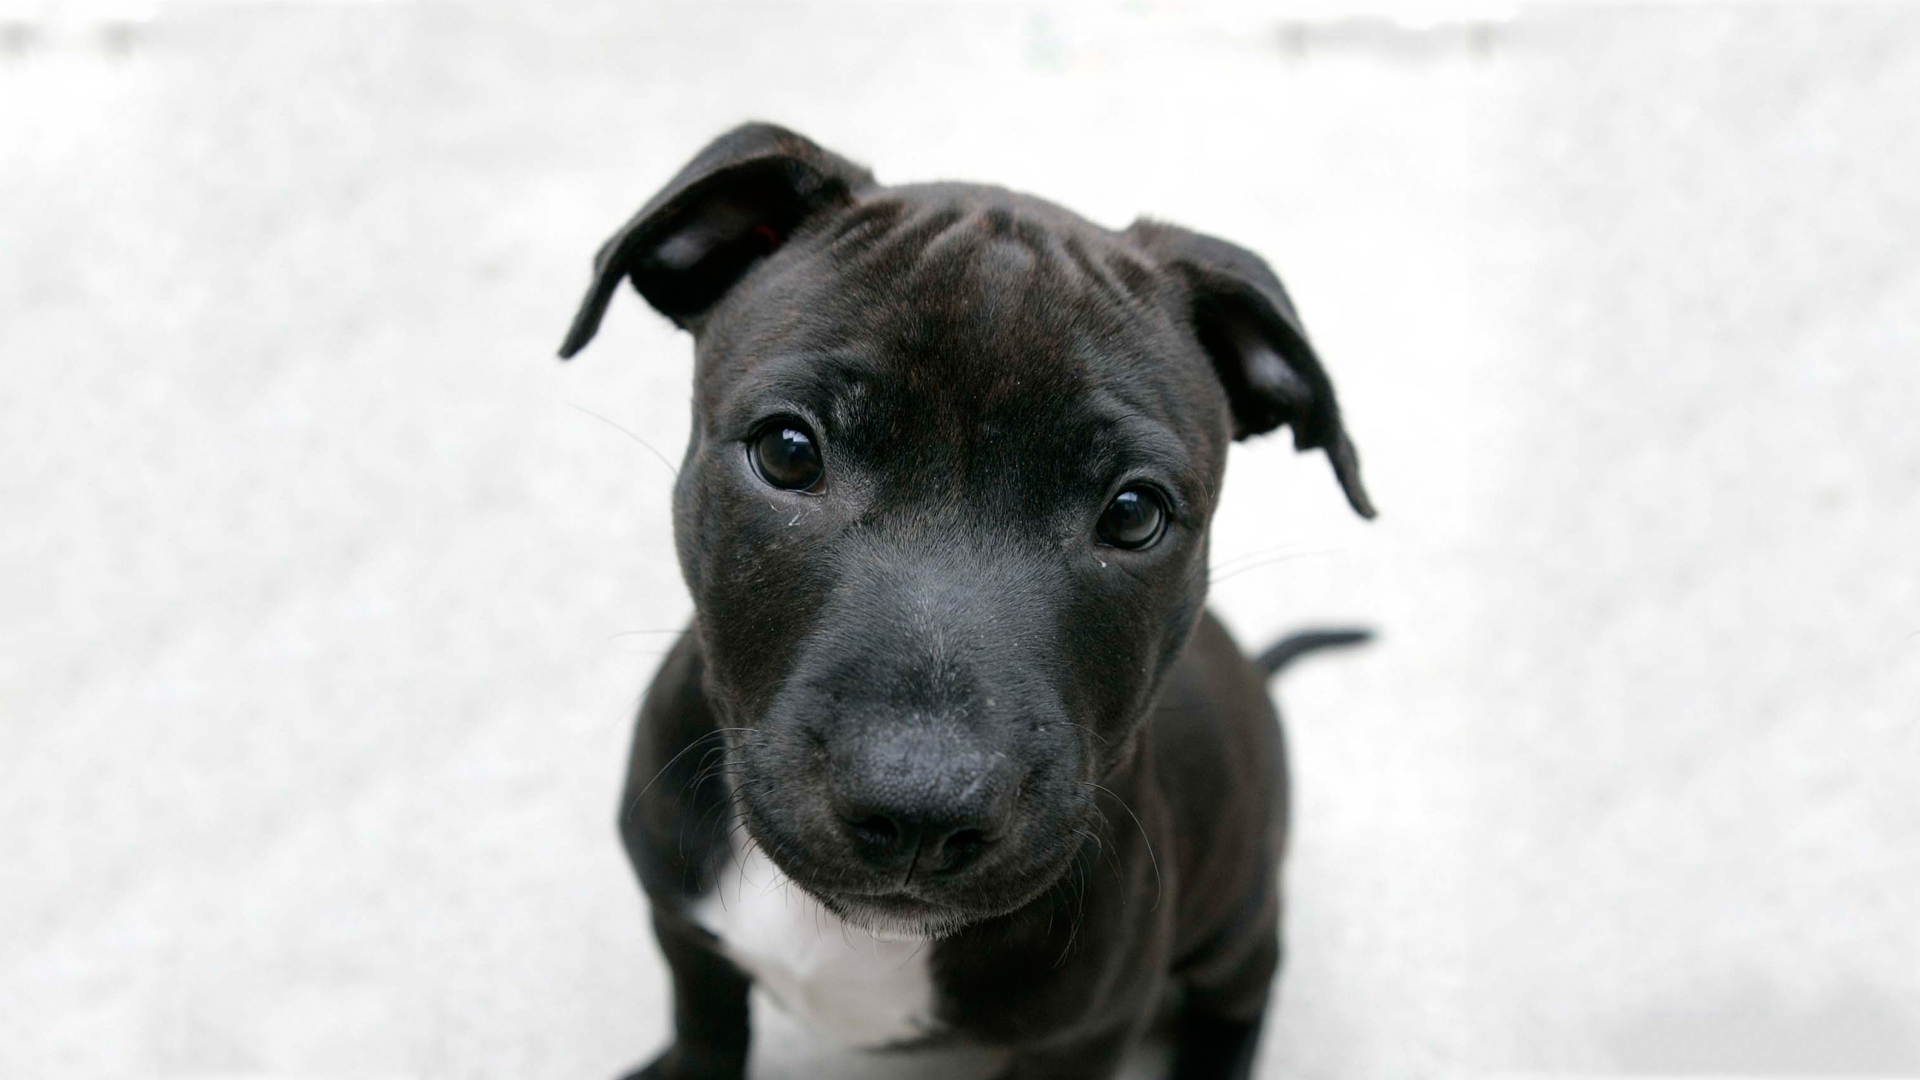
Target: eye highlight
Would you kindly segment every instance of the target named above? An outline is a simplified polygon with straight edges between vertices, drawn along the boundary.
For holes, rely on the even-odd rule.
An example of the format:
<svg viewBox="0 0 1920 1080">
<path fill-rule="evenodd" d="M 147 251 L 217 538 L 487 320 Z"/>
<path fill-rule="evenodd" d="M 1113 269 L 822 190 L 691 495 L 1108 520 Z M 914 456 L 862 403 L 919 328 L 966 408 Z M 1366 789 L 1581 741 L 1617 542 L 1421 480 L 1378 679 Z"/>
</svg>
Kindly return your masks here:
<svg viewBox="0 0 1920 1080">
<path fill-rule="evenodd" d="M 1130 550 L 1143 549 L 1155 543 L 1163 534 L 1168 514 L 1163 497 L 1151 487 L 1135 486 L 1122 490 L 1107 507 L 1096 524 L 1096 536 L 1102 543 L 1112 547 Z"/>
<path fill-rule="evenodd" d="M 757 474 L 771 486 L 785 490 L 817 492 L 823 488 L 824 466 L 815 437 L 805 424 L 793 418 L 780 418 L 766 424 L 748 443 L 749 458 Z"/>
</svg>

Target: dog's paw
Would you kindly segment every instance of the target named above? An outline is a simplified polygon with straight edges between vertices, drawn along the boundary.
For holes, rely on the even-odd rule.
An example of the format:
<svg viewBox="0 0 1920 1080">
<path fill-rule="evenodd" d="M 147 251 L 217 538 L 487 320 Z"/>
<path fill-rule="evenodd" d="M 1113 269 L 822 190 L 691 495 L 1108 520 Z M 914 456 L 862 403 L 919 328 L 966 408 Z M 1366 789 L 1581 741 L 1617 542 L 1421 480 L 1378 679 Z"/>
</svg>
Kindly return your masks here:
<svg viewBox="0 0 1920 1080">
<path fill-rule="evenodd" d="M 745 1062 L 723 1062 L 684 1053 L 679 1045 L 669 1048 L 653 1061 L 623 1076 L 620 1080 L 745 1080 Z"/>
</svg>

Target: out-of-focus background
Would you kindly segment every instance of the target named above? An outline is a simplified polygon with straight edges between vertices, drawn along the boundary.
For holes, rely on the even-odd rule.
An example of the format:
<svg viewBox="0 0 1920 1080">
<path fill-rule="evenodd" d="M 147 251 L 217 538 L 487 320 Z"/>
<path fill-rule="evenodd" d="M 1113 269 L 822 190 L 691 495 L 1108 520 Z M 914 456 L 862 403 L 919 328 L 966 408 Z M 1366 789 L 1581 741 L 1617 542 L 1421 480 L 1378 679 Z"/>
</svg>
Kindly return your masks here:
<svg viewBox="0 0 1920 1080">
<path fill-rule="evenodd" d="M 896 179 L 981 178 L 1035 191 L 1115 227 L 1149 211 L 1264 252 L 1287 281 L 1337 381 L 1383 517 L 1368 525 L 1348 514 L 1324 464 L 1276 440 L 1236 449 L 1216 536 L 1217 606 L 1249 647 L 1297 626 L 1360 621 L 1382 629 L 1375 648 L 1305 663 L 1281 685 L 1299 786 L 1285 973 L 1262 1076 L 1920 1075 L 1920 10 L 1896 5 L 1519 7 L 831 4 L 812 7 L 693 3 L 493 8 L 446 3 L 0 10 L 0 1074 L 608 1078 L 652 1053 L 666 1036 L 663 974 L 611 824 L 632 706 L 688 605 L 669 547 L 667 468 L 599 414 L 677 459 L 688 421 L 689 343 L 627 292 L 589 353 L 566 367 L 552 359 L 598 243 L 710 136 L 749 116 L 780 120 Z M 887 1075 L 899 1062 L 825 1065 L 769 1018 L 761 1075 Z"/>
</svg>

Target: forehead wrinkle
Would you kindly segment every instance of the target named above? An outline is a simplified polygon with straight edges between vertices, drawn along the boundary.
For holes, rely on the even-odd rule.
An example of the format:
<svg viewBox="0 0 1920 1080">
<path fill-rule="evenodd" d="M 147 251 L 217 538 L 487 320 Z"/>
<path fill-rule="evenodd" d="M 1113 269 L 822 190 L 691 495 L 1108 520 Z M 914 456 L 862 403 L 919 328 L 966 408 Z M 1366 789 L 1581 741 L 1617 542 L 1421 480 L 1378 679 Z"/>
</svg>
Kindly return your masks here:
<svg viewBox="0 0 1920 1080">
<path fill-rule="evenodd" d="M 757 364 L 741 379 L 727 404 L 732 408 L 750 407 L 760 410 L 782 407 L 799 407 L 812 414 L 814 419 L 830 430 L 851 427 L 854 419 L 849 406 L 864 397 L 866 384 L 878 374 L 875 364 L 856 352 L 842 349 L 829 351 L 790 350 Z"/>
<path fill-rule="evenodd" d="M 1081 236 L 1069 233 L 1060 238 L 1060 247 L 1082 280 L 1086 282 L 1110 304 L 1130 311 L 1153 299 L 1152 274 L 1136 261 L 1120 251 L 1104 250 L 1097 253 L 1090 251 L 1086 242 Z"/>
<path fill-rule="evenodd" d="M 1114 470 L 1131 467 L 1143 467 L 1186 482 L 1195 466 L 1192 448 L 1168 425 L 1127 404 L 1121 394 L 1108 388 L 1094 393 L 1096 417 L 1091 426 L 1107 469 Z"/>
<path fill-rule="evenodd" d="M 1065 331 L 1093 337 L 1120 337 L 1154 319 L 1156 303 L 1142 292 L 1137 266 L 1128 266 L 1123 245 L 1109 233 L 1048 204 L 999 189 L 961 185 L 926 185 L 907 188 L 858 204 L 826 241 L 850 274 L 831 297 L 814 297 L 844 313 L 917 328 L 899 336 L 973 341 L 981 353 L 1029 348 Z"/>
<path fill-rule="evenodd" d="M 895 283 L 902 271 L 923 265 L 947 247 L 947 235 L 968 219 L 967 208 L 953 205 L 930 205 L 890 201 L 867 204 L 850 225 L 834 235 L 830 242 L 851 265 L 867 274 L 878 283 Z"/>
<path fill-rule="evenodd" d="M 1047 324 L 1137 313 L 1143 298 L 1111 268 L 1119 250 L 1103 230 L 1071 219 L 1049 228 L 1042 219 L 1058 218 L 1062 212 L 998 189 L 970 188 L 951 192 L 924 191 L 921 196 L 945 195 L 936 201 L 888 202 L 860 207 L 856 219 L 833 238 L 857 237 L 848 260 L 857 268 L 863 292 L 876 302 L 908 300 L 921 310 L 960 321 L 970 318 L 992 335 L 1041 329 Z M 1050 311 L 1032 311 L 1033 301 L 1043 301 Z"/>
</svg>

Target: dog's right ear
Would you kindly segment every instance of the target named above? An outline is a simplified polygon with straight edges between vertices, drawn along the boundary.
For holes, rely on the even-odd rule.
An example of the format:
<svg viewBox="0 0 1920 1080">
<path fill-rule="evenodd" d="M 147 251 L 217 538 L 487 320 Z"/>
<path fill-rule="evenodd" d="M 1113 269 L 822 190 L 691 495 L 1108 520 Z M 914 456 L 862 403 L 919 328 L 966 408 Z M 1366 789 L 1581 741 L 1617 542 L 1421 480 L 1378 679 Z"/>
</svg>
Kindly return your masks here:
<svg viewBox="0 0 1920 1080">
<path fill-rule="evenodd" d="M 652 306 L 684 328 L 720 299 L 756 261 L 780 247 L 803 221 L 819 213 L 849 204 L 857 191 L 874 183 L 871 172 L 782 127 L 754 122 L 725 133 L 707 146 L 600 248 L 595 258 L 593 280 L 558 355 L 570 359 L 591 340 L 621 279 L 627 277 Z"/>
</svg>

